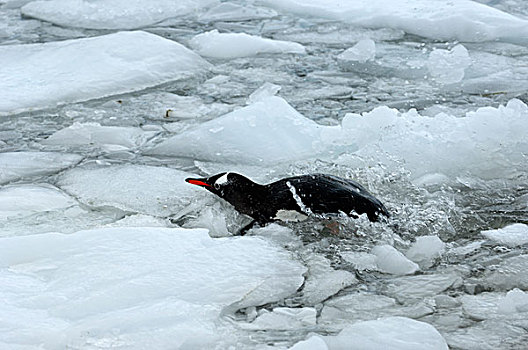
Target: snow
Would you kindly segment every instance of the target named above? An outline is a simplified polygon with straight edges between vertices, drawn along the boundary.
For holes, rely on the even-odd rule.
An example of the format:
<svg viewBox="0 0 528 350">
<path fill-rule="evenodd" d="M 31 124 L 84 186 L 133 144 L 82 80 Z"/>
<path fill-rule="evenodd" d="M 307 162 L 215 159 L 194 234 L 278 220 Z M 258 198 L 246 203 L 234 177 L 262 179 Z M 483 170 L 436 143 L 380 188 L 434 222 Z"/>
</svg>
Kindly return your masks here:
<svg viewBox="0 0 528 350">
<path fill-rule="evenodd" d="M 467 69 L 471 64 L 471 60 L 468 51 L 464 46 L 459 44 L 454 47 L 450 50 L 437 49 L 432 51 L 427 62 L 427 66 L 430 74 L 435 81 L 442 84 L 451 84 L 460 82 L 464 77 L 466 67 Z"/>
<path fill-rule="evenodd" d="M 84 204 L 94 207 L 110 206 L 125 211 L 164 217 L 176 214 L 180 211 L 187 208 L 192 201 L 196 205 L 200 205 L 197 199 L 204 198 L 205 192 L 186 183 L 185 178 L 194 176 L 192 174 L 171 168 L 135 165 L 117 165 L 113 166 L 102 166 L 75 168 L 64 173 L 58 180 L 58 186 L 68 193 L 74 196 Z"/>
<path fill-rule="evenodd" d="M 274 96 L 270 96 L 245 107 L 204 123 L 190 130 L 167 139 L 148 152 L 155 155 L 185 156 L 200 160 L 228 163 L 240 163 L 256 165 L 272 164 L 305 158 L 320 153 L 321 149 L 317 145 L 321 127 L 314 122 L 304 117 L 289 105 L 284 99 Z"/>
<path fill-rule="evenodd" d="M 528 242 L 528 225 L 520 223 L 516 223 L 497 230 L 486 230 L 481 232 L 482 235 L 491 240 L 498 243 L 511 247 L 527 244 Z"/>
<path fill-rule="evenodd" d="M 475 42 L 499 40 L 522 43 L 526 43 L 528 28 L 528 21 L 473 1 L 463 0 L 447 2 L 442 0 L 409 0 L 396 2 L 389 0 L 364 0 L 343 2 L 339 0 L 264 0 L 260 2 L 282 12 L 290 12 L 305 16 L 310 16 L 342 21 L 351 24 L 371 28 L 382 28 L 386 27 L 403 30 L 407 33 L 438 40 L 454 40 Z"/>
<path fill-rule="evenodd" d="M 49 107 L 70 102 L 82 101 L 139 90 L 171 81 L 190 78 L 208 68 L 209 64 L 194 53 L 176 42 L 143 31 L 121 32 L 90 38 L 69 40 L 39 44 L 0 46 L 0 64 L 3 68 L 0 72 L 0 90 L 4 91 L 4 97 L 0 102 L 0 115 L 21 112 L 25 110 Z"/>
<path fill-rule="evenodd" d="M 377 257 L 376 261 L 377 269 L 382 272 L 391 274 L 402 275 L 412 274 L 419 270 L 419 266 L 415 263 L 406 258 L 403 254 L 390 245 L 381 245 L 373 248 L 371 253 Z"/>
<path fill-rule="evenodd" d="M 23 15 L 40 19 L 62 26 L 95 29 L 135 29 L 155 24 L 169 18 L 186 16 L 218 3 L 218 0 L 180 0 L 176 2 L 168 0 L 153 0 L 146 3 L 140 0 L 53 0 L 49 1 L 34 1 L 22 7 L 21 11 Z"/>
<path fill-rule="evenodd" d="M 0 239 L 0 296 L 4 302 L 0 306 L 0 311 L 3 316 L 1 335 L 3 344 L 8 348 L 27 346 L 31 348 L 78 348 L 116 346 L 132 349 L 142 349 L 153 346 L 158 349 L 187 347 L 209 348 L 216 344 L 236 344 L 236 331 L 223 317 L 241 308 L 276 301 L 292 293 L 302 284 L 305 267 L 291 260 L 289 253 L 258 238 L 212 239 L 204 229 L 130 228 L 90 229 L 67 235 L 54 233 Z"/>
<path fill-rule="evenodd" d="M 445 243 L 441 241 L 438 236 L 422 236 L 416 238 L 416 241 L 412 245 L 407 251 L 405 255 L 411 260 L 421 266 L 426 267 L 430 267 L 432 264 L 434 259 L 438 258 L 442 255 L 445 250 Z"/>
<path fill-rule="evenodd" d="M 358 42 L 352 47 L 348 49 L 339 55 L 338 58 L 339 59 L 350 61 L 356 61 L 362 63 L 371 60 L 375 58 L 376 51 L 375 42 L 370 39 L 363 39 Z"/>
<path fill-rule="evenodd" d="M 56 132 L 40 143 L 46 145 L 76 146 L 85 145 L 96 145 L 104 148 L 108 150 L 126 150 L 138 147 L 146 141 L 148 133 L 139 128 L 131 127 L 102 126 L 98 123 L 80 123 L 76 122 L 72 125 Z"/>
<path fill-rule="evenodd" d="M 336 336 L 331 336 L 323 337 L 328 346 L 329 350 L 346 349 L 350 349 L 375 350 L 379 349 L 410 350 L 430 349 L 433 350 L 448 349 L 446 341 L 434 327 L 427 323 L 418 321 L 403 317 L 389 317 L 376 320 L 359 322 L 345 328 Z"/>
<path fill-rule="evenodd" d="M 191 39 L 189 45 L 198 53 L 203 56 L 215 58 L 230 59 L 240 57 L 246 57 L 264 53 L 282 53 L 305 54 L 305 48 L 300 44 L 291 42 L 269 39 L 243 33 L 219 33 L 217 29 L 200 34 Z"/>
<path fill-rule="evenodd" d="M 80 162 L 83 157 L 79 155 L 70 153 L 48 152 L 4 152 L 0 154 L 0 184 L 3 184 L 21 179 L 26 179 L 31 177 L 51 174 L 56 173 L 62 170 L 70 167 Z"/>
</svg>

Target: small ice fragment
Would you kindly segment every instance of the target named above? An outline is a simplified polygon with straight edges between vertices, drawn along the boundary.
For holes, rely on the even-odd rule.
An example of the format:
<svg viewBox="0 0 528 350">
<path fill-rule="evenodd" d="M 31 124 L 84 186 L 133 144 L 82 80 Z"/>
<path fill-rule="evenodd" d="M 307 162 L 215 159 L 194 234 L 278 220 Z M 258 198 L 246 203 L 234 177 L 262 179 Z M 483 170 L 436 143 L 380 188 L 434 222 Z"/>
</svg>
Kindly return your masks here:
<svg viewBox="0 0 528 350">
<path fill-rule="evenodd" d="M 465 69 L 471 65 L 471 60 L 468 51 L 464 46 L 459 44 L 450 50 L 436 49 L 430 53 L 427 65 L 430 74 L 438 83 L 445 84 L 451 84 L 459 82 L 464 78 L 465 73 Z"/>
<path fill-rule="evenodd" d="M 374 40 L 368 39 L 363 39 L 356 44 L 339 55 L 338 58 L 343 60 L 356 61 L 362 63 L 372 60 L 375 58 L 376 49 Z"/>
<path fill-rule="evenodd" d="M 406 258 L 403 254 L 390 245 L 380 245 L 382 246 L 377 246 L 372 249 L 371 253 L 377 256 L 377 266 L 379 271 L 381 272 L 393 274 L 402 275 L 412 274 L 419 270 L 419 266 L 415 263 Z"/>
<path fill-rule="evenodd" d="M 499 301 L 497 308 L 499 313 L 507 314 L 511 314 L 523 312 L 528 312 L 528 294 L 517 288 L 515 288 L 507 293 L 505 297 Z"/>
<path fill-rule="evenodd" d="M 246 103 L 248 105 L 255 103 L 264 99 L 265 98 L 276 95 L 277 93 L 281 88 L 281 86 L 267 82 L 266 82 L 252 93 L 249 97 Z"/>
<path fill-rule="evenodd" d="M 441 256 L 445 249 L 445 243 L 441 241 L 438 236 L 423 236 L 417 238 L 415 243 L 410 247 L 406 254 L 407 258 L 423 266 L 429 267 L 433 260 Z"/>
</svg>

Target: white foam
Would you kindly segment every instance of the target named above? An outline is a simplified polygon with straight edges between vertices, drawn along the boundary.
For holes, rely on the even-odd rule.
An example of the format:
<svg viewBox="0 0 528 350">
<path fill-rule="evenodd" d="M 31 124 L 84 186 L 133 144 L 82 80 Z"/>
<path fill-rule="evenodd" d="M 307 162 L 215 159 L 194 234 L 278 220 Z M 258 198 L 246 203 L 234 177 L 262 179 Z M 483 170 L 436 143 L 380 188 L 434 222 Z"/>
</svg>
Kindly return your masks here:
<svg viewBox="0 0 528 350">
<path fill-rule="evenodd" d="M 232 58 L 252 56 L 262 53 L 286 53 L 305 54 L 305 48 L 300 44 L 292 42 L 282 41 L 269 39 L 243 33 L 219 33 L 217 29 L 208 32 L 200 34 L 194 37 L 189 43 L 192 48 L 202 56 L 218 58 Z"/>
<path fill-rule="evenodd" d="M 168 0 L 153 0 L 146 2 L 138 0 L 49 0 L 47 1 L 34 1 L 22 7 L 21 12 L 26 16 L 37 18 L 63 26 L 96 29 L 133 29 L 155 24 L 169 18 L 186 16 L 207 7 L 217 4 L 218 0 L 180 0 L 176 2 Z"/>
<path fill-rule="evenodd" d="M 146 32 L 121 32 L 95 37 L 37 44 L 15 45 L 5 45 L 0 47 L 0 88 L 3 92 L 3 97 L 0 101 L 0 115 L 53 106 L 69 102 L 76 102 L 139 90 L 167 82 L 192 77 L 208 68 L 209 64 L 194 53 L 178 43 Z"/>
</svg>

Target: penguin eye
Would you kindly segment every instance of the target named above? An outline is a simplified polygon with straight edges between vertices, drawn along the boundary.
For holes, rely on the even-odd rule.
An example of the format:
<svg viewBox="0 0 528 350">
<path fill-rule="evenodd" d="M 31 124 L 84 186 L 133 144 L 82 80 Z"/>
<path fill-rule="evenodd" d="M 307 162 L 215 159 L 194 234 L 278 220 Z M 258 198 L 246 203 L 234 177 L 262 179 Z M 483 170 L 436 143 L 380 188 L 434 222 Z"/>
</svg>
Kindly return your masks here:
<svg viewBox="0 0 528 350">
<path fill-rule="evenodd" d="M 220 189 L 220 185 L 216 183 L 215 182 L 214 187 L 217 191 L 218 190 Z"/>
</svg>

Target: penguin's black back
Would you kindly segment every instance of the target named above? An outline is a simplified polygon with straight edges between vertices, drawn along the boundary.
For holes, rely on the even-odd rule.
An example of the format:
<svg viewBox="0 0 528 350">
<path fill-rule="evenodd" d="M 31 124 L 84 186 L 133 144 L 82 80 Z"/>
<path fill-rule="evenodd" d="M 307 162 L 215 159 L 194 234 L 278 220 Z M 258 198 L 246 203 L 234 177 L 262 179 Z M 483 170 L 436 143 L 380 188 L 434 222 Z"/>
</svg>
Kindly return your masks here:
<svg viewBox="0 0 528 350">
<path fill-rule="evenodd" d="M 388 212 L 382 203 L 372 195 L 362 186 L 354 181 L 326 174 L 314 174 L 285 178 L 264 186 L 268 195 L 266 202 L 268 208 L 264 208 L 267 217 L 275 217 L 277 210 L 293 210 L 307 214 L 329 214 L 342 212 L 348 215 L 360 214 L 366 214 L 370 221 L 377 221 L 380 215 L 390 216 Z"/>
</svg>

